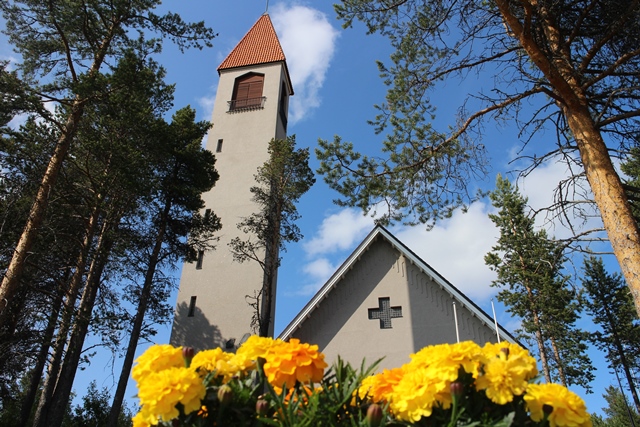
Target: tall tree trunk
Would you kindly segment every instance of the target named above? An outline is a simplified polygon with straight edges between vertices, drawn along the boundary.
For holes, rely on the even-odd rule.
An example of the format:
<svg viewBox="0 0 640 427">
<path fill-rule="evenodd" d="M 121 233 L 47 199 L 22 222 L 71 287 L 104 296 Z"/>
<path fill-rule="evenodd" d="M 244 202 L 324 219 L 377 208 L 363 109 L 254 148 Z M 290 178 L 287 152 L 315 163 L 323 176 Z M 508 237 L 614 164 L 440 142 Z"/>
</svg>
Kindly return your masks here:
<svg viewBox="0 0 640 427">
<path fill-rule="evenodd" d="M 537 345 L 539 349 L 539 354 L 544 375 L 545 379 L 547 383 L 552 383 L 551 378 L 549 366 L 546 353 L 544 346 L 544 341 L 541 330 L 538 325 L 535 332 L 535 337 Z M 539 319 L 536 312 L 534 315 L 534 322 L 538 322 L 536 323 L 539 324 Z"/>
<path fill-rule="evenodd" d="M 550 340 L 552 348 L 556 362 L 557 369 L 561 384 L 566 387 L 567 383 L 563 365 L 561 357 L 555 338 L 551 337 Z"/>
<path fill-rule="evenodd" d="M 561 110 L 576 141 L 585 172 L 588 181 L 614 253 L 620 265 L 621 270 L 633 296 L 636 309 L 640 316 L 640 232 L 620 179 L 611 161 L 608 150 L 600 132 L 590 112 L 584 91 L 577 79 L 580 74 L 566 58 L 572 57 L 565 42 L 564 43 L 554 22 L 552 14 L 542 14 L 541 18 L 545 26 L 545 34 L 548 45 L 544 48 L 538 44 L 537 39 L 512 11 L 509 0 L 496 0 L 496 4 L 507 25 L 533 62 L 544 75 L 557 95 L 557 104 Z M 532 19 L 529 15 L 535 8 L 530 4 L 523 20 Z M 552 51 L 550 56 L 548 49 Z"/>
<path fill-rule="evenodd" d="M 119 221 L 119 216 L 114 219 L 104 221 L 96 247 L 95 256 L 91 264 L 76 317 L 60 374 L 56 383 L 55 390 L 51 400 L 52 404 L 47 418 L 40 418 L 37 427 L 60 427 L 62 423 L 65 412 L 68 405 L 73 384 L 81 356 L 84 343 L 91 319 L 93 309 L 100 285 L 101 278 L 114 242 L 109 234 L 113 225 Z"/>
<path fill-rule="evenodd" d="M 549 365 L 544 344 L 544 338 L 542 332 L 542 324 L 538 310 L 536 307 L 534 295 L 532 290 L 527 284 L 525 286 L 530 305 L 531 304 L 535 328 L 535 337 L 539 352 L 539 356 L 546 382 L 551 384 L 551 377 Z"/>
<path fill-rule="evenodd" d="M 87 99 L 76 95 L 70 108 L 70 112 L 44 174 L 26 223 L 4 275 L 0 287 L 0 330 L 4 323 L 3 313 L 12 300 L 19 287 L 24 270 L 26 258 L 34 243 L 45 215 L 51 193 L 82 118 Z M 112 40 L 122 23 L 119 19 L 112 21 L 109 30 L 98 46 L 91 65 L 88 70 L 86 82 L 92 79 L 98 74 L 110 47 Z M 68 66 L 76 80 L 74 65 L 69 58 Z"/>
<path fill-rule="evenodd" d="M 599 209 L 608 237 L 634 300 L 636 310 L 640 315 L 640 235 L 637 222 L 634 217 L 620 178 L 613 166 L 606 146 L 600 133 L 595 126 L 587 108 L 574 108 L 566 110 L 568 123 L 576 138 L 588 181 Z"/>
<path fill-rule="evenodd" d="M 268 222 L 270 229 L 267 233 L 267 241 L 265 244 L 265 257 L 263 283 L 261 294 L 262 300 L 260 305 L 261 311 L 259 315 L 259 336 L 266 337 L 273 336 L 274 330 L 274 312 L 275 296 L 277 280 L 277 274 L 279 266 L 279 253 L 281 233 L 281 222 L 283 197 L 281 188 L 283 188 L 284 183 L 275 181 L 278 179 L 282 180 L 283 177 L 279 177 L 271 181 L 271 193 Z"/>
<path fill-rule="evenodd" d="M 30 374 L 29 384 L 27 392 L 23 398 L 21 404 L 21 409 L 19 425 L 25 426 L 27 425 L 35 402 L 43 371 L 46 364 L 48 354 L 55 331 L 58 318 L 62 304 L 61 294 L 56 300 L 58 301 L 53 305 L 45 331 L 42 340 L 41 348 L 37 358 L 36 363 Z"/>
<path fill-rule="evenodd" d="M 117 427 L 118 419 L 121 411 L 122 405 L 136 350 L 141 332 L 153 285 L 153 281 L 164 241 L 168 219 L 171 208 L 171 202 L 167 201 L 161 215 L 154 247 L 150 255 L 144 280 L 138 302 L 137 310 L 134 319 L 126 354 L 124 360 L 117 387 L 111 407 L 107 427 Z"/>
<path fill-rule="evenodd" d="M 69 148 L 74 137 L 84 109 L 85 101 L 76 97 L 66 122 L 64 130 L 57 143 L 41 182 L 22 233 L 19 239 L 0 286 L 0 328 L 6 321 L 4 314 L 6 308 L 12 301 L 19 287 L 24 270 L 26 259 L 33 245 L 44 218 L 50 194 L 54 186 Z"/>
<path fill-rule="evenodd" d="M 53 352 L 49 365 L 48 372 L 39 401 L 34 418 L 34 426 L 39 425 L 42 421 L 47 419 L 51 404 L 51 399 L 55 390 L 61 365 L 65 347 L 75 310 L 75 306 L 85 272 L 88 255 L 91 247 L 102 210 L 101 207 L 104 196 L 100 194 L 87 223 L 85 234 L 76 263 L 75 270 L 68 288 L 64 304 L 62 308 L 62 316 L 58 330 L 56 340 L 53 346 Z"/>
</svg>

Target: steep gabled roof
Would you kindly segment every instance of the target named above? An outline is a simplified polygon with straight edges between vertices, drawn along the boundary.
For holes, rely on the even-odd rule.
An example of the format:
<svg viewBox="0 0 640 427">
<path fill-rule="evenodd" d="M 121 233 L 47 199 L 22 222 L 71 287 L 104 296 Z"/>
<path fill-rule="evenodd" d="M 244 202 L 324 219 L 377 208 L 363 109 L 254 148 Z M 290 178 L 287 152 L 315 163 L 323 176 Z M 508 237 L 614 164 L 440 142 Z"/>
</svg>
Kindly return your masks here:
<svg viewBox="0 0 640 427">
<path fill-rule="evenodd" d="M 269 16 L 265 12 L 218 67 L 218 72 L 225 69 L 262 64 L 287 60 L 285 56 Z"/>
<path fill-rule="evenodd" d="M 473 313 L 476 317 L 495 330 L 494 321 L 490 316 L 436 271 L 413 252 L 381 225 L 377 225 L 370 233 L 301 311 L 285 328 L 278 337 L 284 340 L 288 340 L 317 307 L 336 286 L 338 286 L 344 276 L 377 239 L 383 238 L 411 262 L 428 275 L 459 304 Z M 501 339 L 513 342 L 518 342 L 507 330 L 498 325 Z"/>
</svg>

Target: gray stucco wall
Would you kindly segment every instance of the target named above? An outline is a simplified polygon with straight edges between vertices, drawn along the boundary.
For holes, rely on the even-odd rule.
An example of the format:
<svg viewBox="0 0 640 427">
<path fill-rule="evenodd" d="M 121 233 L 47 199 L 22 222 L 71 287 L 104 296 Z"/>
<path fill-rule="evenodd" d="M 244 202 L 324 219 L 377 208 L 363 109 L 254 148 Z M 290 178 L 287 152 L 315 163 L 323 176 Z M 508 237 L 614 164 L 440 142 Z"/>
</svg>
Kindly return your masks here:
<svg viewBox="0 0 640 427">
<path fill-rule="evenodd" d="M 378 369 L 398 367 L 409 361 L 409 355 L 428 345 L 457 342 L 452 296 L 384 239 L 378 238 L 361 257 L 300 325 L 292 335 L 306 342 L 317 344 L 325 354 L 328 362 L 332 363 L 338 355 L 358 368 L 364 358 L 370 363 L 384 357 Z M 474 340 L 480 344 L 496 341 L 495 332 L 458 301 L 456 310 L 461 340 Z M 391 329 L 381 329 L 379 320 L 369 318 L 369 309 L 379 307 L 379 298 L 389 297 L 391 307 L 402 307 L 402 318 L 391 318 Z"/>
<path fill-rule="evenodd" d="M 237 223 L 257 210 L 257 206 L 251 199 L 250 187 L 255 185 L 254 175 L 268 158 L 267 145 L 272 138 L 286 138 L 286 130 L 279 116 L 281 86 L 287 81 L 283 62 L 263 65 L 224 70 L 220 76 L 212 118 L 213 126 L 209 133 L 206 148 L 216 155 L 216 166 L 220 177 L 214 188 L 203 196 L 207 207 L 221 218 L 223 228 L 218 235 L 220 239 L 215 250 L 205 253 L 201 270 L 193 263 L 188 263 L 183 266 L 172 331 L 171 342 L 175 345 L 188 345 L 198 349 L 221 347 L 230 339 L 235 339 L 236 345 L 245 334 L 251 332 L 250 324 L 253 312 L 247 301 L 247 296 L 253 296 L 262 285 L 263 273 L 257 262 L 236 263 L 227 245 L 236 236 L 247 237 L 237 229 Z M 250 72 L 264 74 L 263 95 L 266 99 L 264 108 L 229 112 L 228 103 L 232 98 L 235 79 Z M 193 296 L 197 298 L 196 308 L 193 317 L 188 316 L 190 301 Z M 218 140 L 222 140 L 222 152 L 216 152 Z"/>
</svg>

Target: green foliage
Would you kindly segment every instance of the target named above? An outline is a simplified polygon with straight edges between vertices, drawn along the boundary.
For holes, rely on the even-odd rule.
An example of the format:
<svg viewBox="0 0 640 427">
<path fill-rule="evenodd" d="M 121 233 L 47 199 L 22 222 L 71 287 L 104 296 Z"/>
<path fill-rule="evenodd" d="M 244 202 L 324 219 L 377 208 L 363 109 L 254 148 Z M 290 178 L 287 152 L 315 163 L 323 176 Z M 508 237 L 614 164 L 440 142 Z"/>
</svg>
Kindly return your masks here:
<svg viewBox="0 0 640 427">
<path fill-rule="evenodd" d="M 252 199 L 259 207 L 258 211 L 243 219 L 237 226 L 244 233 L 248 235 L 247 239 L 234 238 L 230 244 L 235 260 L 241 263 L 250 260 L 260 262 L 264 269 L 267 262 L 260 253 L 268 247 L 273 248 L 276 254 L 281 250 L 286 250 L 286 242 L 298 242 L 302 236 L 298 227 L 295 222 L 299 217 L 296 204 L 302 196 L 316 181 L 308 164 L 309 154 L 308 149 L 295 149 L 295 136 L 291 136 L 284 140 L 271 139 L 268 146 L 269 159 L 263 166 L 259 167 L 255 179 L 258 185 L 251 187 Z M 276 267 L 280 264 L 278 258 Z"/>
<path fill-rule="evenodd" d="M 368 427 L 372 426 L 367 419 L 368 403 L 354 394 L 364 379 L 372 373 L 376 364 L 366 368 L 364 364 L 357 370 L 339 358 L 326 373 L 322 381 L 312 389 L 306 385 L 298 383 L 291 389 L 276 390 L 268 382 L 262 369 L 257 369 L 249 375 L 240 375 L 223 384 L 220 377 L 216 377 L 216 372 L 209 373 L 204 379 L 207 384 L 207 393 L 201 404 L 206 408 L 206 417 L 199 411 L 186 415 L 181 411 L 180 416 L 172 421 L 158 423 L 162 426 L 174 425 L 200 427 L 219 425 L 238 426 L 323 427 L 331 427 L 335 426 Z M 391 421 L 386 410 L 379 426 L 402 425 Z"/>
<path fill-rule="evenodd" d="M 636 142 L 636 146 L 634 146 L 623 160 L 620 165 L 621 170 L 628 178 L 625 180 L 627 196 L 632 207 L 636 221 L 640 221 L 640 147 L 638 147 Z"/>
<path fill-rule="evenodd" d="M 9 61 L 0 61 L 0 96 L 3 101 L 0 106 L 0 131 L 3 133 L 12 133 L 7 125 L 17 114 L 28 113 L 36 111 L 42 115 L 47 115 L 47 113 L 38 97 L 18 76 L 17 72 L 8 70 L 9 66 Z"/>
<path fill-rule="evenodd" d="M 618 388 L 611 385 L 607 387 L 603 396 L 608 404 L 608 406 L 602 409 L 605 415 L 604 417 L 599 415 L 592 415 L 593 427 L 632 427 L 640 425 L 640 416 L 627 401 L 625 397 Z"/>
<path fill-rule="evenodd" d="M 282 421 L 273 425 L 290 426 L 368 426 L 366 418 L 367 410 L 369 405 L 365 400 L 358 397 L 356 393 L 363 379 L 373 373 L 377 364 L 367 367 L 363 361 L 359 369 L 355 369 L 339 357 L 326 374 L 318 388 L 313 390 L 300 388 L 293 392 L 288 404 L 278 401 L 277 407 L 283 414 Z M 379 425 L 388 425 L 388 413 L 384 418 L 387 418 Z"/>
<path fill-rule="evenodd" d="M 621 367 L 621 357 L 625 356 L 631 364 L 629 369 L 639 369 L 640 357 L 640 328 L 639 319 L 634 307 L 632 298 L 629 290 L 620 274 L 610 274 L 605 270 L 602 258 L 590 257 L 585 259 L 583 267 L 584 274 L 582 283 L 588 298 L 584 301 L 587 312 L 591 314 L 593 321 L 599 326 L 599 330 L 592 334 L 593 341 L 600 349 L 605 351 L 611 367 Z"/>
<path fill-rule="evenodd" d="M 101 277 L 95 281 L 94 302 L 87 302 L 85 317 L 91 319 L 91 331 L 116 353 L 129 317 L 120 302 L 140 296 L 126 285 L 140 279 L 139 262 L 148 255 L 157 207 L 164 202 L 162 191 L 170 190 L 174 199 L 170 232 L 166 233 L 166 252 L 158 265 L 169 266 L 207 244 L 220 221 L 213 214 L 206 218 L 192 211 L 202 208 L 201 192 L 210 189 L 217 178 L 213 156 L 199 145 L 210 124 L 196 121 L 192 109 L 180 110 L 170 125 L 161 118 L 173 105 L 173 86 L 164 83 L 164 69 L 149 57 L 161 49 L 161 38 L 172 40 L 181 48 L 210 46 L 214 33 L 202 23 L 186 23 L 177 14 L 156 15 L 152 10 L 161 3 L 156 0 L 68 2 L 14 1 L 0 2 L 6 25 L 4 31 L 22 59 L 15 72 L 9 72 L 4 62 L 0 73 L 0 93 L 6 102 L 0 112 L 3 137 L 0 141 L 2 173 L 11 179 L 1 181 L 0 215 L 9 221 L 3 222 L 0 257 L 3 267 L 14 264 L 15 242 L 27 235 L 28 262 L 17 260 L 22 267 L 1 290 L 17 294 L 7 311 L 14 317 L 0 319 L 3 346 L 0 359 L 1 387 L 7 386 L 3 401 L 12 399 L 11 385 L 26 367 L 36 365 L 53 341 L 64 347 L 71 322 L 77 321 L 77 296 L 89 290 L 91 283 L 80 284 L 94 262 Z M 172 283 L 159 276 L 149 309 L 154 323 L 168 320 L 170 312 L 166 305 Z M 57 329 L 58 337 L 47 336 L 44 329 L 55 324 L 63 299 L 68 309 L 67 327 Z M 3 125 L 17 114 L 28 114 L 24 127 L 8 131 Z M 66 391 L 56 392 L 57 410 L 67 401 Z M 162 174 L 176 163 L 184 169 L 168 177 Z M 63 390 L 74 375 L 68 372 L 56 387 Z M 82 347 L 85 331 L 77 333 L 76 347 Z M 73 289 L 70 285 L 74 270 L 81 278 Z M 95 216 L 97 233 L 88 229 L 91 216 Z M 56 105 L 54 114 L 44 108 L 43 101 Z M 165 140 L 173 137 L 183 146 L 171 145 Z M 29 227 L 24 227 L 27 216 L 36 221 Z M 98 242 L 104 241 L 108 250 L 98 250 Z M 192 231 L 196 239 L 187 242 L 186 235 Z M 64 361 L 75 372 L 74 361 Z M 155 333 L 149 326 L 143 336 Z M 39 195 L 38 188 L 48 189 Z"/>
<path fill-rule="evenodd" d="M 388 89 L 385 100 L 376 106 L 378 114 L 371 122 L 377 133 L 386 133 L 379 157 L 363 155 L 337 135 L 332 142 L 320 141 L 317 154 L 322 163 L 318 171 L 329 185 L 340 193 L 337 204 L 377 212 L 382 222 L 424 223 L 428 226 L 478 199 L 477 181 L 487 177 L 485 145 L 500 149 L 501 140 L 484 139 L 485 127 L 506 123 L 516 125 L 523 143 L 532 154 L 522 156 L 524 174 L 547 161 L 556 159 L 573 163 L 574 176 L 558 185 L 568 185 L 581 177 L 581 156 L 566 118 L 580 109 L 595 119 L 593 139 L 601 143 L 603 134 L 610 149 L 626 151 L 636 138 L 635 119 L 639 113 L 640 53 L 632 35 L 640 32 L 640 5 L 634 1 L 504 1 L 408 0 L 393 2 L 381 0 L 341 0 L 334 7 L 345 28 L 352 27 L 355 21 L 363 22 L 369 33 L 378 33 L 387 38 L 393 50 L 389 60 L 377 62 L 381 77 Z M 437 100 L 432 96 L 448 96 L 447 88 L 472 80 L 477 89 L 459 98 L 457 114 L 440 127 L 436 121 Z M 547 144 L 549 132 L 558 135 L 553 144 Z M 539 141 L 535 137 L 540 131 L 548 131 Z"/>
<path fill-rule="evenodd" d="M 261 211 L 242 222 L 239 228 L 246 232 L 254 233 L 259 240 L 265 242 L 273 239 L 273 235 L 279 235 L 278 250 L 285 250 L 285 243 L 299 241 L 302 237 L 300 231 L 295 222 L 300 216 L 295 205 L 315 182 L 313 171 L 309 167 L 309 149 L 296 149 L 295 135 L 283 140 L 276 139 L 270 140 L 268 148 L 269 160 L 259 168 L 255 178 L 257 185 L 250 189 L 253 200 L 261 207 Z"/>
<path fill-rule="evenodd" d="M 638 397 L 634 377 L 631 373 L 640 369 L 640 322 L 629 290 L 621 275 L 606 272 L 602 259 L 594 257 L 585 258 L 583 267 L 584 273 L 582 283 L 586 292 L 585 307 L 599 329 L 590 334 L 591 341 L 604 352 L 610 368 L 623 371 L 637 407 L 640 407 L 640 401 Z"/>
<path fill-rule="evenodd" d="M 111 397 L 106 387 L 99 390 L 94 380 L 89 385 L 85 394 L 82 398 L 82 404 L 77 405 L 67 415 L 62 425 L 64 427 L 84 427 L 88 426 L 97 427 L 108 427 L 107 421 L 110 409 L 110 403 Z M 131 411 L 125 405 L 122 409 L 117 423 L 117 427 L 132 427 L 131 419 L 132 415 Z"/>
<path fill-rule="evenodd" d="M 205 27 L 203 22 L 186 23 L 176 14 L 156 15 L 151 11 L 162 3 L 158 0 L 138 0 L 94 1 L 86 3 L 68 2 L 49 3 L 36 0 L 14 0 L 1 3 L 0 9 L 6 20 L 6 32 L 11 43 L 22 58 L 19 68 L 28 77 L 34 79 L 50 76 L 55 80 L 47 87 L 54 92 L 69 87 L 70 83 L 77 84 L 84 81 L 80 70 L 85 69 L 80 65 L 102 60 L 109 56 L 116 57 L 129 48 L 151 51 L 159 51 L 161 47 L 159 39 L 144 40 L 143 35 L 147 29 L 173 41 L 180 48 L 211 46 L 211 40 L 215 35 L 211 29 Z M 85 72 L 88 77 L 92 77 L 98 69 L 90 67 Z"/>
<path fill-rule="evenodd" d="M 485 174 L 484 148 L 475 146 L 464 140 L 448 141 L 446 135 L 434 134 L 426 136 L 428 130 L 415 130 L 410 126 L 417 126 L 417 118 L 412 118 L 404 131 L 396 131 L 385 143 L 382 151 L 389 158 L 365 156 L 355 152 L 351 143 L 342 141 L 337 135 L 332 142 L 319 140 L 316 155 L 321 162 L 318 172 L 330 186 L 344 197 L 333 201 L 341 206 L 355 206 L 366 212 L 373 211 L 377 221 L 384 224 L 400 221 L 410 224 L 425 223 L 430 227 L 438 220 L 451 216 L 455 209 L 466 206 L 481 197 L 483 193 L 472 194 L 468 187 L 470 181 Z"/>
<path fill-rule="evenodd" d="M 277 269 L 280 264 L 280 252 L 286 250 L 286 243 L 299 241 L 302 237 L 299 228 L 295 223 L 300 216 L 295 205 L 315 182 L 315 177 L 309 166 L 309 149 L 296 149 L 295 136 L 290 136 L 283 140 L 273 138 L 269 143 L 268 149 L 269 159 L 258 169 L 255 179 L 258 185 L 251 187 L 252 199 L 258 206 L 258 211 L 243 219 L 236 226 L 248 236 L 244 238 L 236 237 L 228 244 L 235 261 L 242 262 L 250 261 L 257 262 L 265 273 L 261 289 L 254 295 L 247 296 L 254 311 L 252 327 L 256 328 L 261 336 L 267 336 L 272 325 L 271 307 Z"/>
<path fill-rule="evenodd" d="M 504 303 L 508 311 L 522 320 L 522 329 L 525 338 L 535 340 L 546 376 L 563 384 L 578 384 L 590 391 L 590 382 L 593 378 L 591 361 L 586 354 L 586 334 L 575 326 L 580 314 L 580 303 L 576 291 L 569 286 L 568 277 L 561 273 L 565 259 L 563 246 L 548 238 L 545 230 L 534 230 L 534 219 L 526 215 L 527 199 L 521 196 L 508 180 L 498 176 L 496 182 L 496 190 L 490 194 L 493 206 L 499 210 L 497 214 L 489 214 L 490 218 L 500 231 L 498 242 L 485 257 L 485 263 L 498 274 L 492 286 L 500 288 L 497 298 Z"/>
</svg>

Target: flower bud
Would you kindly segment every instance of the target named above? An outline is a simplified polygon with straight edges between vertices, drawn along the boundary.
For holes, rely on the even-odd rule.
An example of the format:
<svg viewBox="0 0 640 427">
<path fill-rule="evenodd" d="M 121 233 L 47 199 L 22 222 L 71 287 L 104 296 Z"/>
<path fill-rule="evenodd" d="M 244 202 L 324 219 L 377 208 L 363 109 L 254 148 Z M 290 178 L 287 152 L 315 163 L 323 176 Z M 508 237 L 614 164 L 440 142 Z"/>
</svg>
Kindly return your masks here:
<svg viewBox="0 0 640 427">
<path fill-rule="evenodd" d="M 450 391 L 452 396 L 459 397 L 463 396 L 464 392 L 464 385 L 463 383 L 459 381 L 455 381 L 450 384 Z"/>
<path fill-rule="evenodd" d="M 185 362 L 185 366 L 189 368 L 192 358 L 193 360 L 194 354 L 195 352 L 193 347 L 183 347 L 182 352 L 183 357 Z"/>
<path fill-rule="evenodd" d="M 221 406 L 225 406 L 232 402 L 233 398 L 233 391 L 230 386 L 226 385 L 223 385 L 218 389 L 217 396 Z"/>
<path fill-rule="evenodd" d="M 366 419 L 370 427 L 378 427 L 380 424 L 383 417 L 383 413 L 382 409 L 379 404 L 374 403 L 368 407 L 367 412 Z"/>
<path fill-rule="evenodd" d="M 269 407 L 269 403 L 266 400 L 262 399 L 258 399 L 256 402 L 256 411 L 257 415 L 262 416 L 263 416 L 267 415 Z"/>
</svg>

